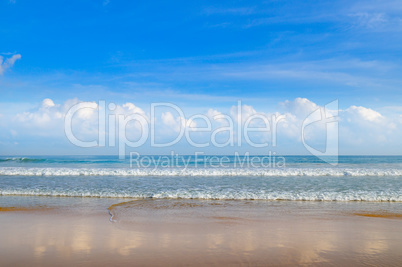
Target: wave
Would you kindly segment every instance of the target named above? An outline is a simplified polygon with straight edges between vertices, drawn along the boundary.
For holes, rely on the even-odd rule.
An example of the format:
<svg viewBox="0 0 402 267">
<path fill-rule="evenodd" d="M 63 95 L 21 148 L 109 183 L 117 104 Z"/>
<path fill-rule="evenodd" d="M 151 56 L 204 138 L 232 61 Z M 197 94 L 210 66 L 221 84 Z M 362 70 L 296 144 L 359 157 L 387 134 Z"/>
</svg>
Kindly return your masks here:
<svg viewBox="0 0 402 267">
<path fill-rule="evenodd" d="M 244 192 L 235 190 L 221 191 L 203 191 L 195 192 L 191 190 L 174 190 L 162 192 L 120 192 L 104 189 L 93 190 L 83 189 L 70 190 L 32 189 L 13 189 L 9 190 L 0 190 L 0 195 L 5 196 L 35 196 L 58 197 L 83 197 L 106 198 L 119 198 L 142 199 L 152 198 L 153 199 L 189 199 L 212 200 L 255 200 L 278 201 L 325 201 L 336 202 L 334 201 L 345 202 L 357 201 L 364 202 L 402 202 L 402 195 L 398 192 L 390 192 L 386 193 L 382 192 L 355 191 L 333 192 L 272 192 L 248 191 Z"/>
<path fill-rule="evenodd" d="M 16 158 L 12 158 L 0 159 L 0 162 L 11 162 L 9 161 L 18 162 L 44 162 L 48 160 L 46 159 L 36 159 L 32 158 L 18 157 L 14 157 Z"/>
<path fill-rule="evenodd" d="M 55 163 L 68 164 L 104 164 L 117 163 L 121 163 L 121 161 L 120 160 L 94 159 L 57 159 L 37 158 L 15 157 L 13 158 L 6 158 L 0 159 L 0 163 L 12 162 L 21 163 L 44 163 L 51 164 Z"/>
<path fill-rule="evenodd" d="M 34 168 L 12 167 L 0 167 L 0 176 L 125 176 L 134 177 L 153 176 L 172 177 L 176 176 L 181 177 L 189 176 L 210 177 L 228 176 L 247 177 L 253 176 L 270 177 L 308 176 L 316 177 L 317 176 L 355 176 L 359 177 L 364 176 L 388 176 L 395 177 L 402 176 L 402 169 L 382 169 L 360 168 L 278 168 L 274 169 L 254 168 L 143 168 L 139 169 L 117 168 Z"/>
</svg>

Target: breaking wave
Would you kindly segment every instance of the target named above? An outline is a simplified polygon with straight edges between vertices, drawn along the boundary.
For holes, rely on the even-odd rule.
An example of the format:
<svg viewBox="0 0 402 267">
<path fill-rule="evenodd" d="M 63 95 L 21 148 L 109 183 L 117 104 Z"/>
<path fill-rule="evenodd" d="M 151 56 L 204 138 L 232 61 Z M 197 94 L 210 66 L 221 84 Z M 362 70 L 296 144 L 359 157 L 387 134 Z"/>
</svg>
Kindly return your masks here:
<svg viewBox="0 0 402 267">
<path fill-rule="evenodd" d="M 216 190 L 205 190 L 201 191 L 187 190 L 177 190 L 148 192 L 122 191 L 109 190 L 105 189 L 100 190 L 92 189 L 59 190 L 55 189 L 20 189 L 16 190 L 0 190 L 0 195 L 29 196 L 64 197 L 86 197 L 109 198 L 125 198 L 142 199 L 146 198 L 163 199 L 192 199 L 215 200 L 251 200 L 292 201 L 338 201 L 342 202 L 353 201 L 376 202 L 402 202 L 402 195 L 398 192 L 376 192 L 358 191 L 332 192 L 310 192 L 306 191 L 302 192 L 276 192 L 252 191 L 248 191 L 228 190 L 224 191 Z"/>
<path fill-rule="evenodd" d="M 189 176 L 214 177 L 225 176 L 231 176 L 246 177 L 250 176 L 273 177 L 306 176 L 313 176 L 311 177 L 321 176 L 394 176 L 392 177 L 402 176 L 402 169 L 382 169 L 360 168 L 274 168 L 270 169 L 256 168 L 143 168 L 139 169 L 119 168 L 34 168 L 12 167 L 0 167 L 0 175 L 5 176 L 127 176 L 132 177 L 155 176 L 165 176 L 169 177 L 176 176 L 182 177 Z"/>
</svg>

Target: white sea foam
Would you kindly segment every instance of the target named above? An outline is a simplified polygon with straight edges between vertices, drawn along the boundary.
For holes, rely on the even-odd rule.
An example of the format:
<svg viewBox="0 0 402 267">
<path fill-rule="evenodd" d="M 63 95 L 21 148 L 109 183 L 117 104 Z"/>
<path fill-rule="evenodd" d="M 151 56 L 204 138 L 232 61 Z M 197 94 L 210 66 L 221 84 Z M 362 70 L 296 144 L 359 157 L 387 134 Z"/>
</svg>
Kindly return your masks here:
<svg viewBox="0 0 402 267">
<path fill-rule="evenodd" d="M 145 198 L 168 199 L 202 199 L 237 200 L 273 200 L 304 201 L 339 201 L 343 202 L 350 201 L 381 202 L 402 202 L 402 197 L 400 193 L 396 192 L 392 192 L 388 193 L 380 192 L 350 191 L 346 192 L 263 192 L 258 191 L 252 192 L 243 192 L 234 190 L 224 191 L 209 191 L 195 192 L 192 190 L 180 190 L 160 192 L 132 192 L 128 191 L 118 192 L 111 190 L 82 189 L 78 190 L 56 190 L 44 189 L 40 190 L 36 189 L 19 189 L 17 190 L 0 190 L 0 195 L 34 196 L 69 197 L 89 197 L 112 198 Z"/>
<path fill-rule="evenodd" d="M 274 169 L 252 168 L 159 168 L 155 169 L 151 168 L 132 169 L 124 168 L 35 168 L 13 167 L 0 167 L 0 176 L 130 176 L 134 177 L 149 176 L 162 176 L 171 177 L 176 176 L 180 177 L 191 176 L 211 177 L 226 176 L 237 176 L 241 177 L 254 176 L 271 177 L 306 176 L 310 176 L 314 177 L 319 176 L 392 176 L 402 176 L 402 169 L 346 168 L 280 168 Z"/>
</svg>

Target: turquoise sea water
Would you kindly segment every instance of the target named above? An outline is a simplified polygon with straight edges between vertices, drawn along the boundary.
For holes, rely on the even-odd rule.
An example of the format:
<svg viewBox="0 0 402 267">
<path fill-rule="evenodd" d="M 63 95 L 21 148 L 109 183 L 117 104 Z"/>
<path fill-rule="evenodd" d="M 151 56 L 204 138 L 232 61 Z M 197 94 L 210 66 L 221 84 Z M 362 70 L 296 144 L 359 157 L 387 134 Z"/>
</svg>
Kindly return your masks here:
<svg viewBox="0 0 402 267">
<path fill-rule="evenodd" d="M 334 166 L 313 156 L 258 157 L 202 156 L 144 156 L 133 159 L 119 160 L 117 156 L 74 156 L 0 157 L 0 195 L 5 196 L 57 197 L 142 198 L 205 199 L 222 199 L 312 201 L 336 201 L 344 202 L 353 201 L 376 202 L 402 202 L 402 156 L 340 156 L 338 165 Z"/>
</svg>

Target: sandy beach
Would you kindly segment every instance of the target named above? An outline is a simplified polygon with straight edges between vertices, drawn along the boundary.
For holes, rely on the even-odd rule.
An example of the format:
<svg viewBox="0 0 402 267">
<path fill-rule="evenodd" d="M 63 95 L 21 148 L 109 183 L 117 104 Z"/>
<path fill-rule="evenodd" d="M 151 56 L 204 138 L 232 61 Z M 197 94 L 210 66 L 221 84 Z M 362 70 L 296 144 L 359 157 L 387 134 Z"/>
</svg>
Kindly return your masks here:
<svg viewBox="0 0 402 267">
<path fill-rule="evenodd" d="M 73 265 L 86 266 L 206 266 L 283 266 L 304 265 L 327 266 L 361 266 L 365 265 L 388 266 L 398 266 L 402 259 L 400 247 L 402 240 L 402 219 L 400 214 L 387 212 L 387 207 L 393 203 L 364 204 L 360 203 L 338 203 L 271 201 L 223 201 L 151 199 L 125 201 L 120 199 L 103 200 L 97 199 L 85 199 L 93 204 L 90 208 L 81 204 L 66 203 L 66 207 L 54 207 L 50 205 L 37 205 L 21 207 L 4 207 L 0 208 L 0 240 L 0 266 L 69 266 Z M 59 202 L 73 201 L 70 198 L 59 198 Z"/>
</svg>

